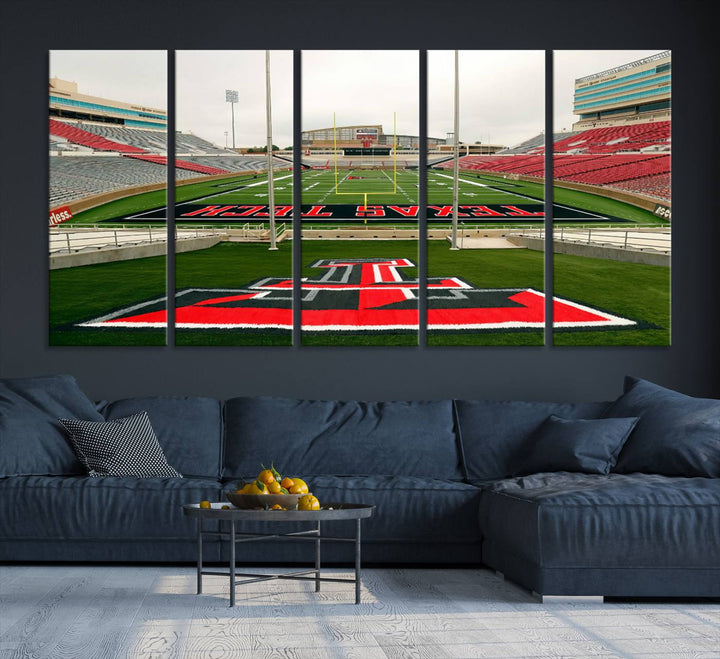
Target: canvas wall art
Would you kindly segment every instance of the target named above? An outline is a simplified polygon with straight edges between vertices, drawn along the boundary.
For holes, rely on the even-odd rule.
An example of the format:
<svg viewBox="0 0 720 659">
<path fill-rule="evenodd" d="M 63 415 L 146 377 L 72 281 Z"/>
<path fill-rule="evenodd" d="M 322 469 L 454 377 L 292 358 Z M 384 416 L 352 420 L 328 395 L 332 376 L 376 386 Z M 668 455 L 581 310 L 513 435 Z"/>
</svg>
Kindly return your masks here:
<svg viewBox="0 0 720 659">
<path fill-rule="evenodd" d="M 428 222 L 427 243 L 428 265 L 427 299 L 428 344 L 433 345 L 542 345 L 544 341 L 545 313 L 543 245 L 531 250 L 518 243 L 518 238 L 530 227 L 542 227 L 545 219 L 544 196 L 544 169 L 542 161 L 524 176 L 517 173 L 517 163 L 526 159 L 527 152 L 544 143 L 545 89 L 545 51 L 433 50 L 428 52 Z"/>
<path fill-rule="evenodd" d="M 419 55 L 417 51 L 302 51 L 302 299 L 301 322 L 303 345 L 418 345 L 418 151 Z"/>
<path fill-rule="evenodd" d="M 294 337 L 305 346 L 437 346 L 665 346 L 670 344 L 671 175 L 671 52 L 665 50 L 491 51 L 291 50 L 59 51 L 50 52 L 49 123 L 49 344 L 54 345 L 163 345 L 170 336 L 177 346 L 291 346 Z M 167 87 L 172 84 L 174 115 L 167 116 Z M 546 116 L 550 81 L 554 116 Z M 295 126 L 293 112 L 301 107 L 301 126 Z M 168 264 L 168 236 L 174 257 Z M 302 186 L 294 198 L 293 180 Z"/>
<path fill-rule="evenodd" d="M 670 345 L 671 168 L 671 51 L 560 50 L 554 52 L 554 85 L 553 186 L 555 205 L 553 224 L 555 296 L 572 301 L 566 314 L 556 304 L 553 321 L 553 343 L 559 346 Z"/>
<path fill-rule="evenodd" d="M 49 345 L 160 345 L 166 343 L 166 322 L 138 326 L 126 313 L 142 301 L 150 301 L 161 314 L 165 314 L 167 227 L 164 217 L 135 221 L 137 214 L 165 207 L 167 187 L 167 56 L 165 51 L 55 50 L 49 54 Z"/>
</svg>

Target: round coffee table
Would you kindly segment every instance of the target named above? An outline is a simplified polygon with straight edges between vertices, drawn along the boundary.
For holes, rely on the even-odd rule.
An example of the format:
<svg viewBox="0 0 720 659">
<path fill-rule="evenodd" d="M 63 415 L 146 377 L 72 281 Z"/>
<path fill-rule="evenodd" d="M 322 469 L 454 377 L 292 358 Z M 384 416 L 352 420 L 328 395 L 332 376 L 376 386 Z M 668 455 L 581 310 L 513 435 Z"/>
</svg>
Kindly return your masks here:
<svg viewBox="0 0 720 659">
<path fill-rule="evenodd" d="M 229 576 L 230 586 L 230 607 L 235 605 L 235 585 L 275 579 L 314 580 L 316 593 L 322 581 L 355 583 L 355 604 L 359 604 L 361 595 L 361 521 L 372 516 L 375 506 L 362 504 L 334 503 L 325 504 L 321 510 L 316 511 L 248 510 L 235 508 L 225 503 L 211 503 L 212 508 L 200 508 L 199 504 L 187 504 L 183 506 L 183 514 L 197 519 L 197 593 L 202 594 L 202 575 Z M 235 561 L 236 543 L 280 538 L 298 541 L 310 541 L 315 543 L 315 565 L 312 569 L 283 574 L 236 573 Z M 348 579 L 322 577 L 320 560 L 321 552 L 321 541 L 346 542 L 355 544 L 355 579 Z M 229 572 L 203 570 L 203 536 L 226 538 L 230 544 Z M 271 524 L 275 522 L 310 522 L 315 528 L 293 533 L 245 533 L 236 531 L 235 523 L 251 521 Z M 321 535 L 321 522 L 355 520 L 355 538 L 326 536 Z M 212 532 L 203 530 L 203 520 L 228 520 L 229 532 Z M 235 577 L 245 577 L 240 582 Z"/>
</svg>

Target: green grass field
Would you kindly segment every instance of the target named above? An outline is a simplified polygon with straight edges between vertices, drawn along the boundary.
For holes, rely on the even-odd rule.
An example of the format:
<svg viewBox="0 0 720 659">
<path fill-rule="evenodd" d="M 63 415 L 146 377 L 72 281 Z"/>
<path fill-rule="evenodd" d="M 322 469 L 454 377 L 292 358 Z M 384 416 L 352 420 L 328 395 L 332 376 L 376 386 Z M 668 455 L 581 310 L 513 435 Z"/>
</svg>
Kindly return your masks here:
<svg viewBox="0 0 720 659">
<path fill-rule="evenodd" d="M 666 268 L 555 254 L 555 295 L 641 322 L 641 328 L 582 331 L 557 331 L 554 336 L 555 345 L 668 345 L 670 321 L 670 268 Z M 165 329 L 108 329 L 77 327 L 81 323 L 164 296 L 165 264 L 164 256 L 50 271 L 50 344 L 55 345 L 158 345 L 165 342 Z M 291 277 L 292 243 L 284 240 L 277 252 L 269 252 L 266 244 L 224 243 L 212 248 L 176 255 L 176 287 L 178 291 L 190 289 L 238 289 L 265 277 Z M 428 276 L 433 277 L 460 277 L 478 288 L 530 288 L 543 291 L 544 254 L 529 250 L 450 250 L 446 241 L 427 242 Z M 417 206 L 418 170 L 304 170 L 302 205 L 342 206 L 368 204 Z M 261 206 L 267 203 L 266 176 L 236 175 L 223 179 L 176 187 L 177 218 L 188 209 L 206 206 Z M 417 264 L 417 242 L 408 240 L 376 241 L 305 240 L 302 247 L 303 276 L 313 279 L 319 273 L 308 266 L 318 259 L 349 258 L 407 258 Z M 460 203 L 471 205 L 519 205 L 542 203 L 543 183 L 513 181 L 481 172 L 467 172 L 461 175 Z M 166 213 L 164 190 L 125 198 L 76 215 L 71 223 L 84 224 L 125 221 L 134 225 L 162 224 Z M 601 196 L 555 188 L 555 218 L 567 207 L 601 218 L 643 224 L 662 224 L 652 213 Z M 291 333 L 283 330 L 176 329 L 177 345 L 290 345 Z M 540 331 L 429 332 L 429 345 L 542 345 L 542 330 Z M 304 345 L 417 345 L 415 332 L 352 333 L 340 332 L 303 332 Z M 452 180 L 449 170 L 428 171 L 428 205 L 451 204 Z M 284 171 L 275 175 L 275 205 L 292 205 L 292 172 Z M 262 223 L 263 219 L 222 220 L 222 224 Z M 416 227 L 414 219 L 394 220 L 391 225 Z M 192 222 L 206 226 L 217 219 L 198 218 Z M 449 225 L 449 220 L 429 220 L 429 226 Z M 485 224 L 483 219 L 471 218 L 464 225 Z M 414 278 L 417 269 L 407 267 L 402 273 Z M 583 224 L 576 215 L 566 224 Z M 318 225 L 314 218 L 304 222 Z"/>
<path fill-rule="evenodd" d="M 162 296 L 164 289 L 164 257 L 153 258 L 50 271 L 51 345 L 72 345 L 161 345 L 164 341 L 163 330 L 72 328 L 73 323 L 92 319 L 117 309 Z M 556 255 L 556 294 L 655 325 L 662 329 L 556 332 L 554 342 L 558 345 L 664 345 L 669 342 L 669 268 Z M 291 243 L 285 241 L 277 252 L 268 252 L 266 246 L 257 244 L 225 243 L 212 248 L 177 255 L 177 288 L 239 288 L 261 276 L 289 276 L 291 272 Z M 461 275 L 478 287 L 530 287 L 543 290 L 543 253 L 527 250 L 464 250 L 451 252 L 445 242 L 431 241 L 428 245 L 429 277 Z M 317 259 L 330 256 L 346 258 L 379 256 L 417 259 L 417 244 L 413 241 L 311 241 L 303 244 L 303 276 L 318 276 L 308 265 Z M 290 345 L 290 334 L 282 331 L 258 332 L 211 330 L 197 331 L 178 329 L 175 334 L 178 345 Z M 542 331 L 526 332 L 429 333 L 429 345 L 542 345 Z M 322 334 L 304 333 L 303 345 L 417 345 L 415 334 Z M 408 276 L 416 276 L 416 269 L 408 269 Z"/>
<path fill-rule="evenodd" d="M 302 204 L 364 204 L 367 195 L 367 204 L 417 205 L 418 201 L 418 170 L 333 170 L 303 170 Z M 266 204 L 268 199 L 266 175 L 234 175 L 225 179 L 177 186 L 175 190 L 177 206 L 176 217 L 180 219 L 186 206 L 209 205 L 241 205 Z M 459 189 L 459 203 L 489 205 L 543 203 L 543 183 L 514 181 L 486 173 L 470 172 L 461 175 Z M 575 217 L 564 221 L 566 207 L 587 212 L 587 218 L 611 218 L 606 224 L 614 218 L 642 224 L 663 224 L 661 220 L 649 211 L 602 196 L 555 187 L 554 192 L 556 221 L 568 224 L 583 224 L 585 217 L 574 212 Z M 103 222 L 161 225 L 165 220 L 166 193 L 161 190 L 127 197 L 75 215 L 69 224 L 94 224 Z M 448 204 L 452 202 L 452 179 L 447 170 L 428 170 L 428 205 Z M 292 172 L 282 171 L 274 175 L 275 205 L 290 205 L 292 201 Z M 265 221 L 257 218 L 235 220 L 199 217 L 192 222 L 182 218 L 183 225 L 227 224 Z M 492 225 L 480 218 L 464 218 L 465 224 Z M 430 225 L 447 224 L 447 220 L 442 221 L 430 218 Z M 502 223 L 511 225 L 512 217 Z"/>
</svg>

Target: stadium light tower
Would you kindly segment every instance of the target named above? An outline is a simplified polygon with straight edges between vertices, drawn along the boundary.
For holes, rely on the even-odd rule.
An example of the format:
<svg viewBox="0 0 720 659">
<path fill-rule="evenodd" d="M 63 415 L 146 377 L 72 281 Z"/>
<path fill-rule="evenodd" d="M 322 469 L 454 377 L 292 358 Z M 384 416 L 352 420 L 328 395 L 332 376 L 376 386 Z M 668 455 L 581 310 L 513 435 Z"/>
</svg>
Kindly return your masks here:
<svg viewBox="0 0 720 659">
<path fill-rule="evenodd" d="M 459 250 L 457 242 L 458 218 L 459 177 L 459 83 L 458 50 L 454 50 L 454 69 L 455 73 L 454 88 L 454 132 L 453 136 L 454 152 L 453 181 L 453 206 L 452 227 L 451 250 Z"/>
<path fill-rule="evenodd" d="M 238 91 L 234 90 L 225 90 L 226 102 L 229 102 L 231 105 L 231 114 L 232 136 L 232 145 L 233 151 L 235 148 L 235 137 L 234 114 L 234 103 L 237 103 L 239 99 L 239 95 Z"/>
<path fill-rule="evenodd" d="M 272 122 L 271 99 L 270 68 L 270 51 L 266 50 L 266 106 L 267 140 L 268 178 L 268 205 L 269 219 L 270 245 L 269 250 L 274 251 L 278 249 L 276 245 L 275 224 L 274 185 L 272 140 Z"/>
</svg>

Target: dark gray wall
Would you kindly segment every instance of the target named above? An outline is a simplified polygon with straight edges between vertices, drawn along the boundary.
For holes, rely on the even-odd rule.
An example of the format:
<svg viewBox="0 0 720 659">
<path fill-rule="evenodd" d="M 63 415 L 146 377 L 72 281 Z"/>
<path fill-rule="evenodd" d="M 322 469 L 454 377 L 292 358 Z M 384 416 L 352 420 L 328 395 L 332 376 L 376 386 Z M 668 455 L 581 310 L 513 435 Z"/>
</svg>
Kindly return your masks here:
<svg viewBox="0 0 720 659">
<path fill-rule="evenodd" d="M 20 104 L 2 103 L 0 265 L 0 376 L 9 377 L 66 372 L 74 374 L 90 396 L 111 398 L 145 393 L 194 393 L 218 396 L 269 394 L 315 397 L 403 398 L 472 397 L 547 399 L 603 399 L 618 396 L 626 372 L 696 395 L 720 396 L 718 317 L 718 216 L 715 205 L 718 176 L 716 107 L 714 103 L 716 32 L 705 2 L 658 0 L 584 2 L 562 0 L 485 2 L 474 0 L 379 2 L 236 0 L 142 2 L 124 0 L 103 14 L 109 2 L 4 1 L 0 7 L 2 84 Z M 673 242 L 673 344 L 671 348 L 454 348 L 324 348 L 278 349 L 256 348 L 48 348 L 47 343 L 47 50 L 69 48 L 268 48 L 601 48 L 671 48 L 673 52 Z M 265 35 L 268 20 L 273 28 L 269 40 Z"/>
</svg>

